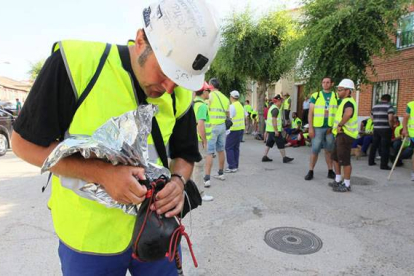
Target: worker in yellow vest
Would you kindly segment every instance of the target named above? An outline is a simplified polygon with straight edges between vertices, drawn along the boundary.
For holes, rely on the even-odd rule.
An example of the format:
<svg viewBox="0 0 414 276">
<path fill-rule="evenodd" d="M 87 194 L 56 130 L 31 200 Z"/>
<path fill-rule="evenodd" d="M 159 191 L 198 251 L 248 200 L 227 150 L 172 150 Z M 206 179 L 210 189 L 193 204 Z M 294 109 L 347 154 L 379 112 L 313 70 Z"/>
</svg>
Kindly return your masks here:
<svg viewBox="0 0 414 276">
<path fill-rule="evenodd" d="M 195 115 L 192 106 L 192 92 L 202 88 L 206 72 L 215 58 L 220 40 L 218 21 L 205 0 L 156 0 L 141 12 L 135 13 L 142 18 L 143 29 L 136 31 L 135 43 L 128 46 L 70 40 L 60 42 L 54 45 L 52 54 L 45 63 L 16 122 L 12 139 L 14 153 L 27 162 L 40 167 L 62 139 L 71 134 L 90 135 L 103 124 L 112 118 L 137 109 L 140 104 L 150 103 L 158 106 L 159 111 L 155 116 L 159 133 L 148 137 L 149 161 L 168 166 L 161 159 L 154 145 L 154 139 L 164 144 L 171 160 L 169 167 L 174 176 L 157 195 L 157 200 L 151 209 L 170 218 L 180 213 L 184 204 L 184 186 L 191 174 L 195 162 L 201 159 L 198 149 Z M 137 180 L 145 177 L 143 168 L 121 165 L 115 166 L 100 159 L 84 159 L 78 156 L 72 156 L 63 159 L 52 168 L 52 186 L 49 204 L 56 233 L 59 239 L 59 255 L 63 275 L 125 275 L 128 269 L 131 275 L 178 275 L 178 269 L 175 262 L 170 262 L 167 257 L 156 262 L 142 263 L 133 258 L 131 245 L 136 237 L 134 230 L 136 216 L 130 215 L 117 208 L 108 208 L 95 201 L 81 197 L 62 182 L 70 178 L 101 185 L 114 200 L 123 204 L 140 204 L 145 198 L 147 191 Z M 181 30 L 185 24 L 186 32 Z M 192 20 L 200 17 L 204 20 Z"/>
<path fill-rule="evenodd" d="M 252 114 L 253 110 L 250 104 L 250 101 L 246 99 L 244 107 L 245 115 L 245 123 L 246 127 L 245 132 L 247 134 L 251 133 L 253 130 L 251 129 L 252 127 L 251 112 Z"/>
<path fill-rule="evenodd" d="M 410 139 L 406 139 L 406 140 L 403 144 L 403 138 L 402 133 L 403 129 L 403 125 L 400 121 L 398 116 L 396 114 L 394 117 L 394 138 L 392 141 L 392 146 L 393 152 L 390 153 L 390 160 L 394 163 L 396 156 L 402 146 L 403 148 L 400 155 L 398 160 L 397 161 L 396 166 L 399 167 L 403 166 L 403 162 L 402 160 L 411 158 L 413 154 L 413 148 L 409 146 L 411 145 L 411 141 Z"/>
<path fill-rule="evenodd" d="M 332 90 L 333 84 L 331 77 L 324 77 L 322 81 L 322 90 L 311 95 L 308 121 L 309 127 L 309 136 L 312 140 L 312 147 L 310 161 L 309 170 L 304 180 L 311 180 L 314 176 L 314 168 L 317 162 L 319 153 L 323 146 L 325 153 L 325 158 L 328 169 L 328 173 L 327 177 L 333 179 L 335 178 L 335 174 L 333 170 L 333 164 L 331 158 L 331 154 L 334 144 L 334 137 L 332 133 L 332 129 L 334 120 L 338 106 L 338 95 Z"/>
<path fill-rule="evenodd" d="M 264 155 L 262 158 L 262 162 L 269 162 L 274 161 L 268 157 L 269 150 L 276 144 L 283 159 L 283 163 L 289 163 L 295 159 L 286 156 L 285 146 L 286 142 L 282 135 L 282 117 L 283 115 L 281 111 L 283 98 L 279 95 L 276 95 L 273 99 L 273 105 L 271 105 L 268 111 L 266 123 L 267 140 Z"/>
<path fill-rule="evenodd" d="M 369 147 L 372 143 L 373 139 L 373 132 L 374 128 L 373 121 L 373 116 L 371 112 L 371 116 L 367 119 L 361 122 L 360 130 L 359 134 L 359 138 L 355 140 L 352 146 L 352 148 L 360 148 L 360 150 L 363 156 L 367 156 L 367 152 Z"/>
<path fill-rule="evenodd" d="M 218 173 L 213 175 L 214 178 L 223 181 L 225 180 L 224 172 L 225 158 L 225 150 L 226 130 L 225 121 L 229 114 L 229 100 L 220 90 L 220 81 L 216 78 L 211 78 L 208 84 L 212 85 L 209 100 L 209 108 L 210 120 L 212 127 L 212 138 L 208 141 L 207 146 L 206 166 L 204 178 L 204 186 L 208 188 L 211 186 L 211 171 L 213 163 L 213 155 L 217 153 L 219 161 L 219 168 Z"/>
<path fill-rule="evenodd" d="M 332 159 L 334 163 L 336 175 L 335 180 L 329 184 L 335 192 L 346 192 L 351 191 L 351 182 L 350 182 L 352 170 L 351 161 L 351 151 L 353 142 L 358 136 L 358 112 L 356 103 L 351 94 L 356 89 L 353 81 L 349 79 L 343 79 L 339 84 L 337 88 L 338 96 L 342 100 L 339 106 L 334 120 L 333 133 L 336 137 L 335 142 L 334 149 L 332 153 Z M 344 173 L 344 179 L 342 179 L 341 170 L 342 166 Z"/>
<path fill-rule="evenodd" d="M 198 172 L 201 168 L 205 168 L 205 162 L 203 162 L 206 156 L 207 146 L 207 142 L 211 139 L 212 131 L 210 120 L 209 111 L 208 106 L 206 102 L 209 98 L 209 94 L 211 91 L 211 87 L 206 81 L 201 90 L 195 92 L 194 104 L 193 108 L 196 116 L 197 126 L 197 130 L 199 145 L 199 149 L 203 159 L 199 162 L 195 168 L 197 171 L 197 175 L 201 175 L 203 174 Z M 200 192 L 202 195 L 202 201 L 211 201 L 214 199 L 213 196 L 207 195 L 204 191 L 200 190 Z"/>
<path fill-rule="evenodd" d="M 252 109 L 252 111 L 250 117 L 250 118 L 252 122 L 252 133 L 253 135 L 257 135 L 258 133 L 258 128 L 259 116 L 257 111 Z"/>
<path fill-rule="evenodd" d="M 283 93 L 283 105 L 284 117 L 285 125 L 289 125 L 290 124 L 290 120 L 291 102 L 291 98 L 289 93 L 285 93 L 284 95 Z"/>
<path fill-rule="evenodd" d="M 414 144 L 414 101 L 412 101 L 407 104 L 406 112 L 404 116 L 403 123 L 403 130 L 402 135 L 405 137 L 409 137 L 407 138 L 411 140 L 411 146 L 413 146 Z M 413 154 L 412 161 L 412 166 L 411 181 L 414 181 L 414 156 Z"/>
<path fill-rule="evenodd" d="M 226 143 L 225 147 L 228 166 L 224 172 L 229 173 L 234 173 L 238 171 L 239 167 L 240 144 L 245 128 L 245 111 L 242 105 L 239 101 L 240 93 L 235 90 L 230 93 L 230 98 L 231 104 L 229 108 L 229 116 L 234 124 L 230 127 L 230 131 L 226 138 Z"/>
</svg>

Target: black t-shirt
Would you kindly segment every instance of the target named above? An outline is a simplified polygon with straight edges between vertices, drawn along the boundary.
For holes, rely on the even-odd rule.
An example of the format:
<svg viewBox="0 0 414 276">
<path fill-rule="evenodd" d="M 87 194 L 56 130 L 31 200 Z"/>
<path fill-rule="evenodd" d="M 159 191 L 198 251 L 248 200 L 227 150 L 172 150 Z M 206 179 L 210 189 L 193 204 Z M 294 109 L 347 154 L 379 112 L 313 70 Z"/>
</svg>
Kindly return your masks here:
<svg viewBox="0 0 414 276">
<path fill-rule="evenodd" d="M 351 118 L 353 117 L 354 113 L 354 108 L 355 108 L 353 104 L 354 103 L 348 102 L 344 104 L 343 112 L 343 116 L 344 114 L 346 109 L 348 108 L 352 108 L 352 113 Z"/>
<path fill-rule="evenodd" d="M 60 49 L 51 55 L 46 61 L 33 86 L 22 110 L 14 124 L 14 130 L 21 135 L 24 139 L 37 145 L 47 147 L 53 142 L 59 140 L 63 140 L 66 131 L 69 127 L 76 110 L 76 98 L 69 79 L 62 57 Z M 190 162 L 197 162 L 201 160 L 201 156 L 198 149 L 198 145 L 195 115 L 192 106 L 186 114 L 177 120 L 170 138 L 169 145 L 170 159 L 182 158 Z M 118 46 L 123 66 L 126 71 L 132 76 L 134 85 L 140 103 L 145 102 L 146 96 L 140 87 L 131 67 L 129 52 L 127 46 Z"/>
</svg>

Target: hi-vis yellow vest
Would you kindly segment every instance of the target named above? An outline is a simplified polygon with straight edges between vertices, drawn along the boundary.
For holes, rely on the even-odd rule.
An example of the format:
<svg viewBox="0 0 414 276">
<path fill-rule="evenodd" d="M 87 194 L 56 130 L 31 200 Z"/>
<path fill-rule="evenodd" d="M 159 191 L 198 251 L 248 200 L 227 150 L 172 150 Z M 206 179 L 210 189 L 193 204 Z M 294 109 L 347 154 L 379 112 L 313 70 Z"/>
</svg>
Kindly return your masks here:
<svg viewBox="0 0 414 276">
<path fill-rule="evenodd" d="M 212 135 L 212 130 L 211 126 L 209 112 L 207 107 L 207 118 L 204 123 L 205 129 L 206 140 L 208 141 L 211 139 Z M 200 106 L 205 105 L 207 105 L 203 100 L 201 97 L 196 97 L 194 100 L 194 110 L 196 117 Z M 198 132 L 198 141 L 201 142 L 202 140 Z"/>
<path fill-rule="evenodd" d="M 302 128 L 302 120 L 297 117 L 297 118 L 292 121 L 292 129 L 297 129 L 300 123 L 300 128 Z"/>
<path fill-rule="evenodd" d="M 279 112 L 277 118 L 277 124 L 278 132 L 281 132 L 282 130 L 282 118 L 281 109 L 276 106 L 276 104 L 273 104 L 269 109 L 268 111 L 266 123 L 266 132 L 274 132 L 275 130 L 273 126 L 272 119 L 272 110 L 276 108 L 280 111 Z"/>
<path fill-rule="evenodd" d="M 354 113 L 353 115 L 342 128 L 342 131 L 347 135 L 355 139 L 358 137 L 358 118 L 356 106 L 357 106 L 355 100 L 352 97 L 343 99 L 340 105 L 336 114 L 336 115 L 332 132 L 336 137 L 337 133 L 337 129 L 338 125 L 342 119 L 343 116 L 344 106 L 347 102 L 351 102 L 353 104 L 354 108 Z"/>
<path fill-rule="evenodd" d="M 245 129 L 245 118 L 244 113 L 245 111 L 243 107 L 239 101 L 235 101 L 233 104 L 235 108 L 236 112 L 235 118 L 234 116 L 232 119 L 233 125 L 231 126 L 230 131 L 234 131 L 243 130 Z"/>
<path fill-rule="evenodd" d="M 408 122 L 408 126 L 407 126 L 410 138 L 414 138 L 414 101 L 408 103 L 408 108 L 409 106 L 411 113 L 410 111 L 410 116 Z"/>
<path fill-rule="evenodd" d="M 64 187 L 57 176 L 53 176 L 52 185 L 52 193 L 49 202 L 55 230 L 60 240 L 72 249 L 81 252 L 106 255 L 118 254 L 128 249 L 132 242 L 136 216 L 125 214 L 121 209 L 110 209 L 94 201 L 80 197 L 73 191 Z M 97 81 L 88 96 L 80 107 L 76 111 L 68 131 L 71 134 L 79 134 L 90 135 L 109 119 L 138 108 L 130 75 L 123 69 L 117 46 L 112 44 L 108 58 Z M 76 98 L 80 97 L 94 74 L 106 45 L 102 43 L 75 41 L 62 41 L 54 46 L 54 51 L 60 49 Z M 177 118 L 186 113 L 191 106 L 192 98 L 192 93 L 179 87 L 175 90 L 176 100 L 176 116 L 174 113 L 171 95 L 165 93 L 162 97 L 155 99 L 148 98 L 146 101 L 159 106 L 159 112 L 156 116 L 165 145 L 169 140 Z M 150 160 L 160 163 L 151 135 L 148 139 Z"/>
<path fill-rule="evenodd" d="M 289 96 L 288 98 L 284 100 L 283 105 L 283 109 L 286 110 L 290 110 L 290 105 L 289 101 L 291 97 Z"/>
<path fill-rule="evenodd" d="M 365 133 L 370 134 L 374 133 L 373 132 L 374 127 L 373 122 L 374 121 L 370 118 L 369 118 L 366 123 L 365 129 Z"/>
<path fill-rule="evenodd" d="M 227 97 L 219 91 L 215 90 L 217 91 L 214 91 L 210 92 L 209 104 L 209 108 L 210 122 L 213 126 L 215 125 L 219 125 L 224 123 L 226 119 L 226 112 L 228 109 L 229 105 L 229 101 Z"/>
<path fill-rule="evenodd" d="M 323 93 L 325 92 L 321 91 L 313 93 L 311 97 L 315 99 L 316 100 L 314 108 L 313 123 L 313 127 L 322 127 L 324 123 L 325 111 L 325 99 Z M 333 126 L 334 119 L 336 115 L 338 107 L 338 103 L 336 93 L 332 91 L 328 108 L 329 108 L 328 126 L 331 127 Z"/>
</svg>

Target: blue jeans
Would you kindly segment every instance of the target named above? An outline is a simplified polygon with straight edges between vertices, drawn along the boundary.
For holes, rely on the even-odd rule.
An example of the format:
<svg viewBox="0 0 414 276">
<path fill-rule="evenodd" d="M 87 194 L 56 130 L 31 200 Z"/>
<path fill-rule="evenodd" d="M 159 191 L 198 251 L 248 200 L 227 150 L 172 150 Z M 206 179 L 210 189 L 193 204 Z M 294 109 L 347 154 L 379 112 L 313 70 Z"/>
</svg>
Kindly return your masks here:
<svg viewBox="0 0 414 276">
<path fill-rule="evenodd" d="M 230 134 L 227 135 L 225 149 L 226 149 L 226 153 L 228 166 L 229 169 L 235 169 L 239 167 L 239 166 L 240 144 L 243 136 L 243 130 L 239 130 L 235 131 L 230 131 Z"/>
<path fill-rule="evenodd" d="M 177 276 L 178 274 L 175 261 L 169 262 L 167 258 L 158 261 L 145 263 L 136 260 L 132 258 L 132 247 L 125 252 L 118 255 L 106 256 L 95 255 L 79 253 L 71 249 L 60 241 L 58 250 L 61 263 L 62 272 L 64 276 L 90 276 L 101 275 L 122 276 L 126 275 L 127 269 L 134 276 L 144 276 Z"/>
<path fill-rule="evenodd" d="M 369 147 L 372 142 L 373 138 L 374 137 L 370 135 L 368 136 L 363 136 L 355 140 L 352 146 L 352 148 L 356 148 L 358 145 L 362 146 L 361 150 L 366 154 Z"/>
<path fill-rule="evenodd" d="M 323 128 L 315 127 L 314 129 L 315 133 L 315 137 L 312 140 L 312 153 L 316 154 L 320 154 L 319 153 L 322 148 L 323 147 L 326 151 L 331 152 L 333 151 L 334 145 L 334 135 L 331 133 L 327 134 L 327 132 L 329 128 Z"/>
<path fill-rule="evenodd" d="M 216 152 L 220 152 L 224 151 L 225 147 L 226 133 L 225 123 L 218 125 L 213 125 L 212 128 L 212 134 L 211 138 L 207 143 L 207 153 L 209 154 L 213 154 Z"/>
</svg>

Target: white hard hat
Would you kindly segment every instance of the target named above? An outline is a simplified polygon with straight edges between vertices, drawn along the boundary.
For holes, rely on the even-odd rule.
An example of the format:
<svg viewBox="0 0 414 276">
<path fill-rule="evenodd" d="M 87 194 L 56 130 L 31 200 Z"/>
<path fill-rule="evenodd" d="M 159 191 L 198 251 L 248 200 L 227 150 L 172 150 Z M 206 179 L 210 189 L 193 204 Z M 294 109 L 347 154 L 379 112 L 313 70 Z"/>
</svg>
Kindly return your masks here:
<svg viewBox="0 0 414 276">
<path fill-rule="evenodd" d="M 230 96 L 234 98 L 238 99 L 240 96 L 239 92 L 235 90 L 234 89 L 231 93 L 230 91 Z"/>
<path fill-rule="evenodd" d="M 143 18 L 144 30 L 150 44 L 154 52 L 158 62 L 164 74 L 176 84 L 193 91 L 197 91 L 203 86 L 205 74 L 216 55 L 219 47 L 220 38 L 219 27 L 218 23 L 211 6 L 207 4 L 205 0 L 160 0 L 155 2 L 143 11 Z"/>
<path fill-rule="evenodd" d="M 341 87 L 350 89 L 355 90 L 355 87 L 354 82 L 350 79 L 343 79 L 339 84 L 337 87 Z"/>
</svg>

